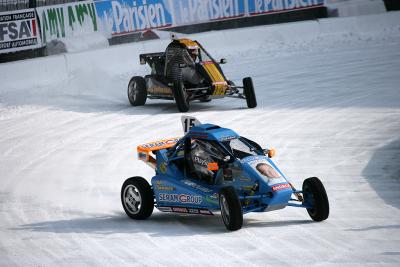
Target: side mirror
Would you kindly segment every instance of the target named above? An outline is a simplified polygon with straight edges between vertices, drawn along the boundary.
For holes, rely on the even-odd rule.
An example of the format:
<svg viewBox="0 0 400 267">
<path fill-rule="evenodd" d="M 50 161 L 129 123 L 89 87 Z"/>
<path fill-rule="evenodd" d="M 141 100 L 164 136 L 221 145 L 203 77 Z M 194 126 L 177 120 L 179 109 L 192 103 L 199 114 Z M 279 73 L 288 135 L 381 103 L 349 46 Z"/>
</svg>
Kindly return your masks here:
<svg viewBox="0 0 400 267">
<path fill-rule="evenodd" d="M 141 65 L 145 65 L 146 63 L 145 58 L 144 57 L 140 57 L 140 63 Z"/>
<path fill-rule="evenodd" d="M 219 64 L 226 64 L 227 62 L 228 61 L 224 58 L 221 58 Z"/>
<path fill-rule="evenodd" d="M 276 153 L 275 149 L 265 149 L 264 148 L 263 153 L 269 157 L 270 158 L 274 157 Z"/>
</svg>

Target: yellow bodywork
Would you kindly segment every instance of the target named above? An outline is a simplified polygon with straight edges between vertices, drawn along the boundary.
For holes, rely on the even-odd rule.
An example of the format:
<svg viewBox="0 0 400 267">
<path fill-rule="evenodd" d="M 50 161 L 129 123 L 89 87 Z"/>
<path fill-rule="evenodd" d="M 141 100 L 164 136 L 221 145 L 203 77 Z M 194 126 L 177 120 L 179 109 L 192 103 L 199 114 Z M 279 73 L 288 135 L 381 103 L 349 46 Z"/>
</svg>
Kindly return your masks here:
<svg viewBox="0 0 400 267">
<path fill-rule="evenodd" d="M 223 75 L 219 69 L 217 67 L 213 61 L 203 61 L 205 62 L 201 62 L 201 64 L 206 72 L 207 74 L 210 78 L 214 87 L 214 90 L 213 95 L 224 95 L 228 87 L 228 85 Z M 182 38 L 177 40 L 182 44 L 188 49 L 199 49 L 200 45 L 195 41 L 186 38 Z"/>
</svg>

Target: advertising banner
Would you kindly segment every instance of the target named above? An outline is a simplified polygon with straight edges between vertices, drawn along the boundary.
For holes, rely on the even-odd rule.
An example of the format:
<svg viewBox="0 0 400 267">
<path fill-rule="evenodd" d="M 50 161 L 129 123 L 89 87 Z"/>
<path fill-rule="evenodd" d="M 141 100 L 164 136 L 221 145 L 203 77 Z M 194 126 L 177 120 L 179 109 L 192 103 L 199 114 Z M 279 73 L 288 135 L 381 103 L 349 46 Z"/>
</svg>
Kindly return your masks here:
<svg viewBox="0 0 400 267">
<path fill-rule="evenodd" d="M 82 2 L 77 2 L 59 5 L 45 6 L 36 8 L 40 21 L 40 26 L 44 42 L 50 42 L 51 40 L 75 36 L 78 36 L 99 31 L 97 19 L 96 9 L 93 1 L 80 1 Z"/>
<path fill-rule="evenodd" d="M 182 25 L 213 21 L 218 20 L 231 18 L 235 18 L 239 17 L 244 16 L 245 12 L 245 5 L 248 2 L 244 0 L 176 0 L 170 1 L 171 9 L 173 12 L 173 24 L 177 26 Z"/>
<path fill-rule="evenodd" d="M 248 0 L 248 11 L 250 16 L 270 13 L 274 13 L 288 11 L 314 7 L 321 6 L 325 4 L 325 0 Z"/>
<path fill-rule="evenodd" d="M 38 48 L 42 46 L 42 44 L 38 27 L 38 23 L 34 9 L 27 9 L 23 10 L 11 11 L 4 12 L 0 12 L 0 53 L 5 53 L 18 51 L 23 50 Z"/>
<path fill-rule="evenodd" d="M 170 27 L 222 20 L 250 16 L 310 8 L 324 5 L 325 0 L 98 0 L 95 4 L 99 20 L 108 37 L 127 34 L 153 29 Z"/>
<path fill-rule="evenodd" d="M 103 29 L 109 37 L 117 35 L 120 35 L 143 31 L 150 29 L 164 28 L 173 25 L 173 20 L 169 0 L 101 0 L 95 2 L 97 13 Z"/>
</svg>

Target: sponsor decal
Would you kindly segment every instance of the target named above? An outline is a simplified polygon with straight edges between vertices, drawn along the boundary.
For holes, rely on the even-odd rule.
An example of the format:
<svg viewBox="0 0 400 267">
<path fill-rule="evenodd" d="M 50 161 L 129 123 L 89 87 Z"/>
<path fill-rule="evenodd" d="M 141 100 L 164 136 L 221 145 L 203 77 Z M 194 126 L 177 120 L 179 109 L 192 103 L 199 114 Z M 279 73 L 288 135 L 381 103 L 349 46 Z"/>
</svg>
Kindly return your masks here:
<svg viewBox="0 0 400 267">
<path fill-rule="evenodd" d="M 183 213 L 187 213 L 189 212 L 187 208 L 183 207 L 172 207 L 172 211 L 174 212 Z"/>
<path fill-rule="evenodd" d="M 190 133 L 191 137 L 201 139 L 206 139 L 208 138 L 208 134 L 207 133 L 199 132 L 192 132 Z"/>
<path fill-rule="evenodd" d="M 173 202 L 189 204 L 200 204 L 202 201 L 202 196 L 185 194 L 175 194 L 159 193 L 159 201 L 169 202 Z"/>
<path fill-rule="evenodd" d="M 209 210 L 203 209 L 199 209 L 199 213 L 201 214 L 208 215 L 213 215 Z"/>
<path fill-rule="evenodd" d="M 286 181 L 284 177 L 282 177 L 268 161 L 264 156 L 258 156 L 260 157 L 254 156 L 256 157 L 251 157 L 254 159 L 247 162 L 252 168 L 256 173 L 261 174 L 262 179 L 267 182 L 269 186 L 272 186 L 277 184 L 286 183 Z"/>
<path fill-rule="evenodd" d="M 0 12 L 0 53 L 5 53 L 18 51 L 22 50 L 38 48 L 42 46 L 42 44 L 38 27 L 38 23 L 34 9 L 27 9 L 23 10 L 11 11 L 4 12 Z"/>
<path fill-rule="evenodd" d="M 170 186 L 156 185 L 156 189 L 158 190 L 167 191 L 174 191 L 175 189 L 175 187 Z"/>
<path fill-rule="evenodd" d="M 199 212 L 199 210 L 198 209 L 190 208 L 188 209 L 188 213 L 194 214 L 198 214 Z"/>
<path fill-rule="evenodd" d="M 251 182 L 252 180 L 250 178 L 241 176 L 239 179 L 240 181 L 247 182 Z"/>
<path fill-rule="evenodd" d="M 193 182 L 189 180 L 183 180 L 183 183 L 191 187 L 199 190 L 205 193 L 213 192 L 212 191 L 212 190 L 207 188 L 203 186 Z"/>
<path fill-rule="evenodd" d="M 172 212 L 172 208 L 170 207 L 157 207 L 160 211 L 165 212 Z"/>
<path fill-rule="evenodd" d="M 181 213 L 192 214 L 209 215 L 213 215 L 213 214 L 210 210 L 206 209 L 189 208 L 183 207 L 168 207 L 162 206 L 164 207 L 157 207 L 160 211 L 167 212 L 172 212 Z"/>
<path fill-rule="evenodd" d="M 148 93 L 155 94 L 164 94 L 171 95 L 172 93 L 171 88 L 167 87 L 152 87 L 147 89 L 148 91 Z"/>
<path fill-rule="evenodd" d="M 272 190 L 275 191 L 273 192 L 283 190 L 291 188 L 290 184 L 286 183 L 287 184 L 280 184 L 272 186 Z"/>
<path fill-rule="evenodd" d="M 209 162 L 208 161 L 197 156 L 194 156 L 193 161 L 194 159 L 194 163 L 196 163 L 202 166 L 207 166 Z"/>
<path fill-rule="evenodd" d="M 155 186 L 156 190 L 172 191 L 174 191 L 176 188 L 172 186 L 167 186 L 163 185 L 163 182 L 159 180 L 155 181 Z"/>
<path fill-rule="evenodd" d="M 233 139 L 235 139 L 238 137 L 231 135 L 233 136 L 223 136 L 219 138 L 220 140 L 220 141 L 224 142 L 225 141 L 229 141 Z"/>
<path fill-rule="evenodd" d="M 179 138 L 174 138 L 172 139 L 164 140 L 147 143 L 140 146 L 143 148 L 150 148 L 161 147 L 169 145 L 172 145 L 178 142 L 179 140 Z"/>
<path fill-rule="evenodd" d="M 240 160 L 242 164 L 243 163 L 248 163 L 253 161 L 262 160 L 264 159 L 264 156 L 249 156 L 247 157 L 243 158 L 245 159 Z"/>
<path fill-rule="evenodd" d="M 161 173 L 165 174 L 167 170 L 167 166 L 166 162 L 162 162 L 159 167 L 159 168 L 161 172 Z"/>
</svg>

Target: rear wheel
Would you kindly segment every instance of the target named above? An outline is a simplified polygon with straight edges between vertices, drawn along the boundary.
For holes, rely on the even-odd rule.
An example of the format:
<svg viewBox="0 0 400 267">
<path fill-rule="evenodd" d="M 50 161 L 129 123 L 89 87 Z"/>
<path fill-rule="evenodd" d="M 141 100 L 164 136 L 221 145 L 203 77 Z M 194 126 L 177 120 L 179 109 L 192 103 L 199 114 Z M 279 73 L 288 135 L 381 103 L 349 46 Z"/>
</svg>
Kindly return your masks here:
<svg viewBox="0 0 400 267">
<path fill-rule="evenodd" d="M 307 205 L 312 207 L 311 208 L 307 208 L 307 212 L 314 221 L 322 221 L 328 218 L 329 214 L 329 203 L 327 194 L 325 189 L 321 181 L 316 177 L 311 177 L 304 180 L 302 188 L 303 192 L 303 204 Z"/>
<path fill-rule="evenodd" d="M 175 100 L 177 107 L 180 112 L 186 112 L 188 111 L 190 106 L 187 93 L 183 84 L 183 82 L 179 81 L 181 82 L 176 82 L 174 83 L 173 92 Z"/>
<path fill-rule="evenodd" d="M 232 187 L 226 187 L 220 190 L 219 204 L 221 211 L 222 218 L 225 225 L 227 229 L 233 231 L 238 230 L 242 227 L 243 221 L 243 216 L 241 204 L 238 196 L 235 189 Z"/>
<path fill-rule="evenodd" d="M 146 83 L 143 77 L 137 76 L 133 76 L 135 77 L 132 77 L 128 85 L 128 98 L 132 106 L 137 106 L 144 105 L 146 101 L 147 97 L 147 92 Z"/>
<path fill-rule="evenodd" d="M 254 108 L 257 106 L 257 102 L 255 94 L 254 89 L 253 83 L 251 77 L 247 77 L 243 79 L 244 95 L 245 95 L 248 108 Z"/>
<path fill-rule="evenodd" d="M 133 177 L 126 180 L 123 184 L 121 191 L 121 199 L 122 205 L 126 213 L 130 218 L 139 220 L 148 218 L 152 214 L 154 207 L 154 201 L 152 189 L 148 183 L 144 178 L 140 177 Z"/>
</svg>

